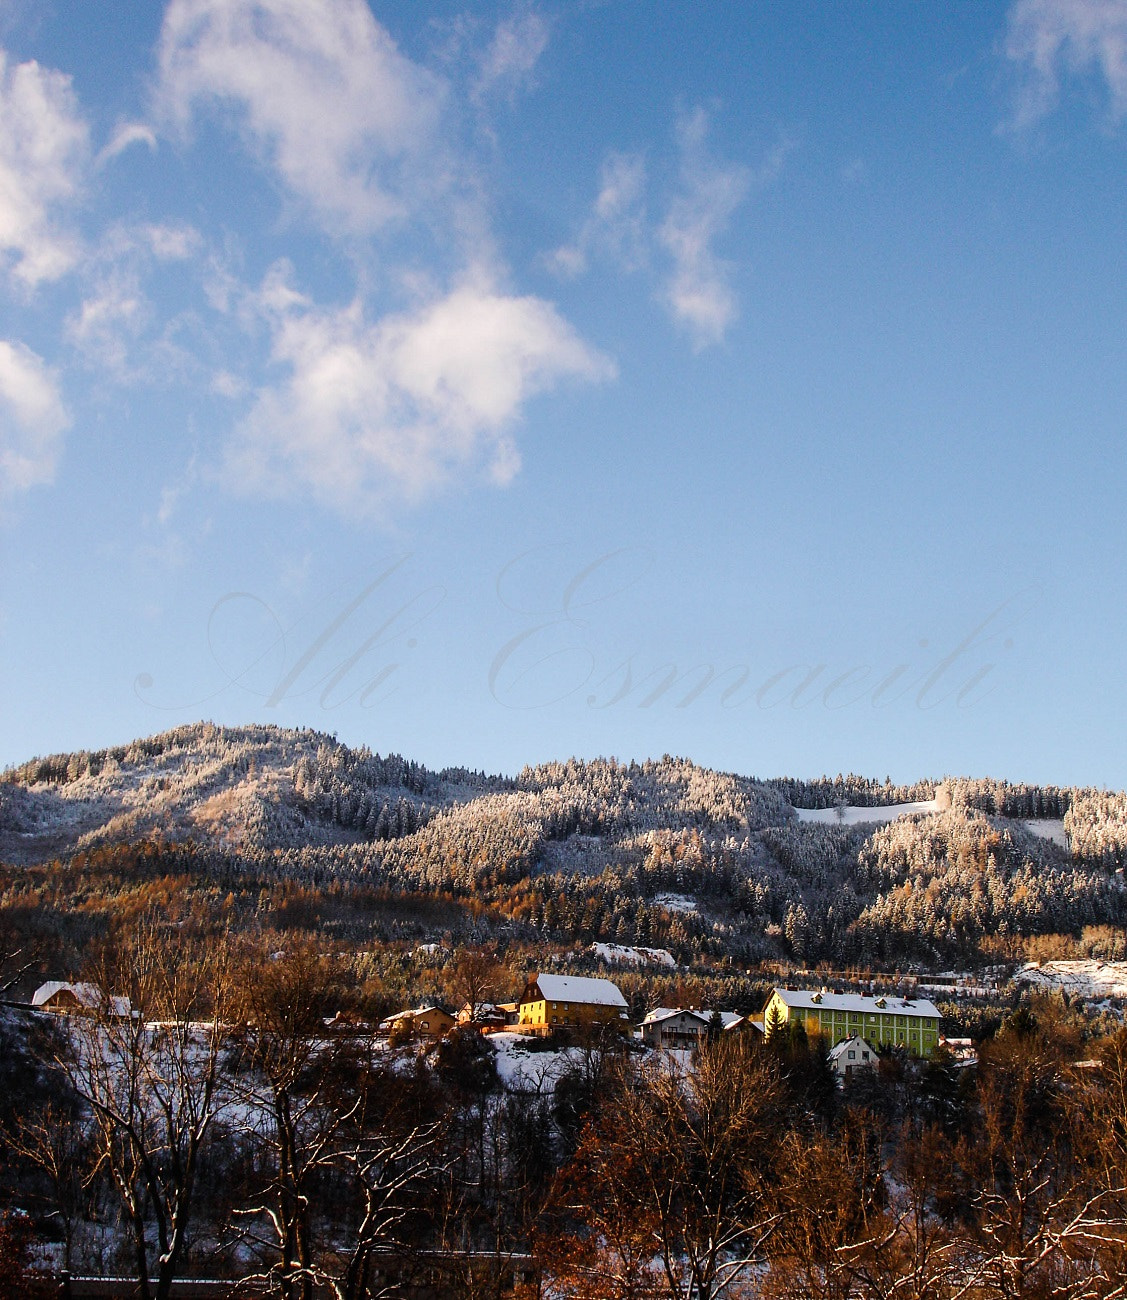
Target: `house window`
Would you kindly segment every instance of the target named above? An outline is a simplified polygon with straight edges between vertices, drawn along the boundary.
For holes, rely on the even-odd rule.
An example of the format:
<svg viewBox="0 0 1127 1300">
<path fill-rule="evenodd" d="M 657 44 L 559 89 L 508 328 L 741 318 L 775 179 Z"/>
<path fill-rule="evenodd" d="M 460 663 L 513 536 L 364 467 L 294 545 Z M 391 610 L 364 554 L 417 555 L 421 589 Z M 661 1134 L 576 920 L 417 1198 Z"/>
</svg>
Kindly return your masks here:
<svg viewBox="0 0 1127 1300">
<path fill-rule="evenodd" d="M 856 1059 L 856 1054 L 855 1050 L 848 1050 L 848 1059 L 852 1060 Z"/>
</svg>

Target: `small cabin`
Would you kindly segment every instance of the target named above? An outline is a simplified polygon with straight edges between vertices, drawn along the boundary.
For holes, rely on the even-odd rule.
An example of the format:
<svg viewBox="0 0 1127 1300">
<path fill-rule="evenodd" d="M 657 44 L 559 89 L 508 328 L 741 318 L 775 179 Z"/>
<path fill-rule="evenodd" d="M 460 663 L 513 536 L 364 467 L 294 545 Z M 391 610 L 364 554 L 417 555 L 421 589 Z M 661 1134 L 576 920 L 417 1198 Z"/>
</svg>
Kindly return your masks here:
<svg viewBox="0 0 1127 1300">
<path fill-rule="evenodd" d="M 87 982 L 48 981 L 38 987 L 32 997 L 32 1007 L 58 1014 L 105 1014 L 116 1019 L 127 1019 L 133 1011 L 129 997 L 107 995 L 95 984 Z"/>
</svg>

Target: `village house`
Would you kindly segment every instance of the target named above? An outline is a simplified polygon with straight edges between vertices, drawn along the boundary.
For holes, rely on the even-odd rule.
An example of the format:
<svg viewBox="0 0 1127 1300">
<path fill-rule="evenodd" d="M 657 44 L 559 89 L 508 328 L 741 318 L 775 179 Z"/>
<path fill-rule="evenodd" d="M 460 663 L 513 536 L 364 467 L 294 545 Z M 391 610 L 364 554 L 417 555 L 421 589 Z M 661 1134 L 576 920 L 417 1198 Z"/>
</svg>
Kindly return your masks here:
<svg viewBox="0 0 1127 1300">
<path fill-rule="evenodd" d="M 131 1000 L 124 996 L 107 996 L 97 985 L 87 982 L 76 982 L 48 981 L 38 987 L 32 997 L 32 1007 L 59 1014 L 88 1014 L 103 1013 L 118 1019 L 128 1018 L 132 1012 Z"/>
<path fill-rule="evenodd" d="M 958 1069 L 971 1068 L 977 1065 L 978 1058 L 973 1039 L 966 1037 L 948 1037 L 940 1036 L 939 1045 L 947 1051 L 952 1059 L 952 1064 Z"/>
<path fill-rule="evenodd" d="M 669 1008 L 659 1007 L 650 1012 L 639 1027 L 639 1036 L 646 1045 L 666 1049 L 693 1048 L 705 1039 L 714 1027 L 723 1032 L 741 1027 L 746 1023 L 746 1018 L 733 1011 L 714 1012 L 698 1008 Z M 714 1025 L 714 1014 L 719 1016 L 719 1025 Z"/>
<path fill-rule="evenodd" d="M 874 1069 L 876 1062 L 877 1054 L 865 1039 L 856 1034 L 837 1043 L 829 1052 L 829 1060 L 840 1082 L 859 1072 Z"/>
<path fill-rule="evenodd" d="M 859 1035 L 877 1047 L 900 1046 L 919 1058 L 929 1056 L 938 1044 L 940 1013 L 933 1003 L 925 999 L 907 999 L 891 995 L 860 994 L 826 990 L 814 991 L 776 987 L 763 1012 L 766 1033 L 797 1020 L 810 1035 L 818 1034 L 827 1039 L 831 1046 L 850 1036 Z"/>
<path fill-rule="evenodd" d="M 467 1026 L 478 1029 L 483 1034 L 500 1032 L 516 1024 L 519 1015 L 518 1004 L 514 1003 L 499 1004 L 484 1002 L 473 1004 L 467 1002 L 457 1013 L 456 1019 L 459 1026 Z"/>
<path fill-rule="evenodd" d="M 435 1040 L 443 1038 L 455 1026 L 455 1017 L 437 1004 L 426 1004 L 396 1013 L 380 1022 L 379 1029 L 381 1033 L 397 1037 L 417 1037 Z"/>
<path fill-rule="evenodd" d="M 519 1001 L 518 1032 L 534 1034 L 546 1034 L 558 1029 L 584 1028 L 597 1024 L 625 1022 L 627 1014 L 627 1003 L 617 986 L 610 980 L 588 977 L 541 974 L 529 979 Z"/>
</svg>

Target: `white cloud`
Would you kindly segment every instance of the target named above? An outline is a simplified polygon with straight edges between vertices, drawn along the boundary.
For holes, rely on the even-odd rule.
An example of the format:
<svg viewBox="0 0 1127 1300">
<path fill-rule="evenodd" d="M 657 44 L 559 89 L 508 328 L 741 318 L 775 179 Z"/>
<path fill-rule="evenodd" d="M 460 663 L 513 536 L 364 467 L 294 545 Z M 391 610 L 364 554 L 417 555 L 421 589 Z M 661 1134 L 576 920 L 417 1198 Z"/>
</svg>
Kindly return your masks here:
<svg viewBox="0 0 1127 1300">
<path fill-rule="evenodd" d="M 701 107 L 677 120 L 677 179 L 662 222 L 654 228 L 647 214 L 647 169 L 640 153 L 610 153 L 602 164 L 598 196 L 575 241 L 552 251 L 544 260 L 557 275 L 571 278 L 586 271 L 594 258 L 606 258 L 625 271 L 663 267 L 659 297 L 675 322 L 687 330 L 696 350 L 721 341 L 737 313 L 737 301 L 730 284 L 731 266 L 717 257 L 713 246 L 746 196 L 753 180 L 763 186 L 773 181 L 792 145 L 782 140 L 755 174 L 741 165 L 721 165 L 710 156 L 706 147 L 709 119 Z"/>
<path fill-rule="evenodd" d="M 160 95 L 164 110 L 186 127 L 200 103 L 233 106 L 249 136 L 267 155 L 290 189 L 331 225 L 356 233 L 372 232 L 407 212 L 404 190 L 421 181 L 411 162 L 431 142 L 443 93 L 441 82 L 405 58 L 362 0 L 171 0 L 165 15 L 160 45 Z"/>
<path fill-rule="evenodd" d="M 220 370 L 213 375 L 208 389 L 212 394 L 230 400 L 234 400 L 244 396 L 247 390 L 246 381 L 240 377 L 227 370 Z"/>
<path fill-rule="evenodd" d="M 708 128 L 708 114 L 700 107 L 679 120 L 677 134 L 680 153 L 680 187 L 658 232 L 658 240 L 673 260 L 673 268 L 662 296 L 675 321 L 687 328 L 697 350 L 722 340 L 737 311 L 736 299 L 729 282 L 730 267 L 715 256 L 712 246 L 748 193 L 750 174 L 744 166 L 723 167 L 710 158 L 705 147 Z"/>
<path fill-rule="evenodd" d="M 599 192 L 592 210 L 575 243 L 556 249 L 548 259 L 550 267 L 561 275 L 572 277 L 586 270 L 589 259 L 595 253 L 608 254 L 626 270 L 636 270 L 647 261 L 648 230 L 645 207 L 646 168 L 642 155 L 616 152 L 608 155 L 601 167 Z"/>
<path fill-rule="evenodd" d="M 1052 110 L 1058 101 L 1062 74 L 1078 75 L 1095 71 L 1105 83 L 1113 118 L 1120 118 L 1127 110 L 1127 4 L 1122 0 L 1019 0 L 1010 11 L 1005 48 L 1006 55 L 1027 70 L 1018 105 L 1014 125 L 1025 126 Z"/>
<path fill-rule="evenodd" d="M 185 262 L 200 253 L 203 242 L 198 230 L 185 222 L 133 224 L 120 223 L 108 228 L 97 247 L 88 253 L 82 273 L 87 286 L 79 306 L 67 316 L 65 336 L 92 364 L 121 384 L 165 374 L 172 356 L 166 343 L 145 338 L 158 314 L 143 287 L 155 264 Z M 147 345 L 148 351 L 139 352 L 139 345 Z"/>
<path fill-rule="evenodd" d="M 75 197 L 87 157 L 89 131 L 79 115 L 69 77 L 31 62 L 11 66 L 5 52 L 0 51 L 0 259 L 10 261 L 13 275 L 28 287 L 60 277 L 72 266 L 78 255 L 78 239 L 56 223 L 54 209 Z"/>
<path fill-rule="evenodd" d="M 417 502 L 447 484 L 456 474 L 485 474 L 500 485 L 510 481 L 520 464 L 511 432 L 527 399 L 567 377 L 597 381 L 613 375 L 613 364 L 587 346 L 547 301 L 504 295 L 481 276 L 414 310 L 368 325 L 358 304 L 332 312 L 312 307 L 275 274 L 264 288 L 262 303 L 273 329 L 273 362 L 289 371 L 284 383 L 261 391 L 231 450 L 227 467 L 236 487 L 279 495 L 311 494 L 324 504 L 349 514 L 384 514 L 399 504 Z"/>
<path fill-rule="evenodd" d="M 120 382 L 129 382 L 133 377 L 129 363 L 130 351 L 149 319 L 149 309 L 136 275 L 128 269 L 117 269 L 102 279 L 93 293 L 83 299 L 77 310 L 66 321 L 66 338 L 101 369 Z"/>
<path fill-rule="evenodd" d="M 480 97 L 499 92 L 511 95 L 530 83 L 536 65 L 548 44 L 550 33 L 550 24 L 542 15 L 531 9 L 525 9 L 501 21 L 496 28 L 492 41 L 481 59 L 480 72 L 474 87 L 474 95 Z"/>
<path fill-rule="evenodd" d="M 178 222 L 145 225 L 139 228 L 138 235 L 147 245 L 154 258 L 161 262 L 185 261 L 194 256 L 201 248 L 202 240 L 198 231 L 189 224 Z"/>
<path fill-rule="evenodd" d="M 9 495 L 52 480 L 60 451 L 61 437 L 70 421 L 58 390 L 56 377 L 39 356 L 21 343 L 0 340 L 0 492 Z"/>
<path fill-rule="evenodd" d="M 157 138 L 151 127 L 141 123 L 130 122 L 120 124 L 107 144 L 99 153 L 96 161 L 99 168 L 135 144 L 145 144 L 151 152 L 157 149 Z"/>
</svg>

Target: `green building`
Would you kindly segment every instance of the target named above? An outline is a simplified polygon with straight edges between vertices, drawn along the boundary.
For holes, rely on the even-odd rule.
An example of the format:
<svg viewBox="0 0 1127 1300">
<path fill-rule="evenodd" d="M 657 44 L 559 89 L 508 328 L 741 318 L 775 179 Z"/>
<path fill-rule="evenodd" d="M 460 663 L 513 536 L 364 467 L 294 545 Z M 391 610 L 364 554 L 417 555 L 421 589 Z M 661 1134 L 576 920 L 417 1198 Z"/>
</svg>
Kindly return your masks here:
<svg viewBox="0 0 1127 1300">
<path fill-rule="evenodd" d="M 808 1034 L 821 1034 L 831 1046 L 856 1033 L 875 1047 L 898 1044 L 917 1056 L 929 1056 L 938 1043 L 940 1013 L 933 1003 L 924 999 L 906 999 L 894 996 L 815 991 L 776 988 L 763 1011 L 764 1026 L 769 1033 L 772 1025 L 800 1020 Z"/>
</svg>

